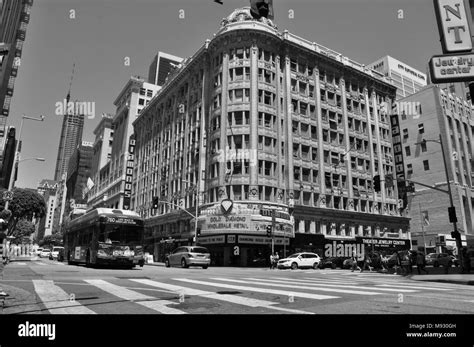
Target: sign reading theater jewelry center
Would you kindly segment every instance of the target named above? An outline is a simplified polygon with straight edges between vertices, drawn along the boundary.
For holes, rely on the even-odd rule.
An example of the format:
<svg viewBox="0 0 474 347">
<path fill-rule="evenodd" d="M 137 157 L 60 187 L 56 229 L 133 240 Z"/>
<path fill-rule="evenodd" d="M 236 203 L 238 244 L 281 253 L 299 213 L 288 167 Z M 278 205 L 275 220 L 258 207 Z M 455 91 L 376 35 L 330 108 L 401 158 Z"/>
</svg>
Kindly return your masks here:
<svg viewBox="0 0 474 347">
<path fill-rule="evenodd" d="M 474 53 L 469 53 L 467 54 L 449 55 L 433 56 L 430 62 L 430 70 L 431 78 L 433 83 L 442 83 L 455 82 L 470 81 L 474 80 Z"/>
<path fill-rule="evenodd" d="M 469 3 L 465 0 L 434 0 L 435 11 L 442 45 L 443 53 L 447 54 L 452 53 L 471 51 L 472 49 L 472 43 L 470 25 L 470 13 L 468 13 Z"/>
</svg>

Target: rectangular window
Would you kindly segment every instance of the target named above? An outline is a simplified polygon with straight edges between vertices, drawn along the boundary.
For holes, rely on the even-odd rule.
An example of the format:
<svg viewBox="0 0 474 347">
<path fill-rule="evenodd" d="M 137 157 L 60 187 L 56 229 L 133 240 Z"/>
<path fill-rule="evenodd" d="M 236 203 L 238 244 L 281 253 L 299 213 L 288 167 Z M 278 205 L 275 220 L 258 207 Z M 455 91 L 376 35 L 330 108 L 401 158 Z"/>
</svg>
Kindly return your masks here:
<svg viewBox="0 0 474 347">
<path fill-rule="evenodd" d="M 408 129 L 406 128 L 404 129 L 403 130 L 403 138 L 406 139 L 408 138 Z"/>
<path fill-rule="evenodd" d="M 429 166 L 429 162 L 428 160 L 424 160 L 423 162 L 424 170 L 427 171 L 430 169 Z"/>
<path fill-rule="evenodd" d="M 406 146 L 405 148 L 406 154 L 406 156 L 410 156 L 411 154 L 410 146 Z"/>
<path fill-rule="evenodd" d="M 426 142 L 421 142 L 421 148 L 422 152 L 426 152 L 427 151 L 427 147 Z"/>
<path fill-rule="evenodd" d="M 418 128 L 419 134 L 423 134 L 424 132 L 424 127 L 423 123 L 419 124 L 418 123 Z"/>
<path fill-rule="evenodd" d="M 412 164 L 407 164 L 407 174 L 409 175 L 413 174 L 413 169 Z"/>
</svg>

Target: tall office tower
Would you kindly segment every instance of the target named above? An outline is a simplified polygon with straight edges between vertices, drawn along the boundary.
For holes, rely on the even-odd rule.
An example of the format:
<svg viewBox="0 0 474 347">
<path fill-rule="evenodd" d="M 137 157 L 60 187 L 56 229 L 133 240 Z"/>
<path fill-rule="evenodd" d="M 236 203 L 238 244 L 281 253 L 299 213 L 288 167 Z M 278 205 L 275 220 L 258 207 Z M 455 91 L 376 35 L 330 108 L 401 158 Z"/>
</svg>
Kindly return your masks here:
<svg viewBox="0 0 474 347">
<path fill-rule="evenodd" d="M 407 96 L 419 91 L 428 84 L 427 75 L 390 56 L 385 56 L 366 66 L 383 74 L 384 74 L 397 89 L 396 100 Z"/>
<path fill-rule="evenodd" d="M 29 22 L 30 13 L 33 0 L 5 0 L 0 2 L 0 155 L 2 154 L 6 135 L 6 121 L 9 114 L 11 100 L 14 90 L 14 85 L 21 63 L 22 49 L 26 34 L 26 29 Z"/>
<path fill-rule="evenodd" d="M 394 178 L 395 170 L 389 114 L 397 92 L 388 77 L 327 48 L 288 32 L 279 32 L 271 20 L 264 17 L 255 20 L 248 7 L 236 10 L 221 22 L 221 29 L 168 76 L 168 80 L 133 123 L 136 143 L 131 208 L 147 219 L 146 243 L 157 259 L 163 259 L 170 241 L 176 246 L 197 243 L 209 248 L 217 264 L 246 266 L 261 255 L 266 257 L 272 245 L 282 254 L 286 251 L 310 250 L 323 255 L 326 251 L 351 245 L 384 251 L 410 247 L 408 219 L 399 214 L 397 186 L 389 183 L 388 177 Z M 382 177 L 379 190 L 374 181 L 376 176 Z M 198 229 L 191 216 L 198 213 Z M 156 196 L 159 203 L 156 209 L 153 202 Z"/>
<path fill-rule="evenodd" d="M 130 138 L 133 132 L 133 128 L 132 123 L 138 116 L 141 111 L 145 108 L 160 89 L 159 86 L 145 82 L 142 78 L 133 76 L 126 84 L 115 101 L 116 112 L 112 119 L 113 137 L 110 159 L 101 170 L 101 174 L 104 178 L 104 183 L 103 187 L 100 191 L 90 192 L 88 200 L 92 207 L 99 206 L 122 209 L 130 209 L 131 175 L 131 171 L 133 168 L 133 154 L 134 140 Z"/>
<path fill-rule="evenodd" d="M 81 144 L 84 124 L 84 115 L 73 112 L 71 113 L 67 112 L 63 117 L 63 121 L 59 145 L 54 180 L 56 181 L 60 181 L 62 177 L 63 173 L 67 172 L 69 159 L 76 148 Z M 69 102 L 69 93 L 66 101 Z"/>
<path fill-rule="evenodd" d="M 163 52 L 159 52 L 154 58 L 149 68 L 148 83 L 153 84 L 160 86 L 164 84 L 169 73 L 178 67 L 183 60 L 182 58 L 175 56 Z"/>
<path fill-rule="evenodd" d="M 107 165 L 111 158 L 112 145 L 113 141 L 113 127 L 112 123 L 113 119 L 113 115 L 103 114 L 101 120 L 94 130 L 95 140 L 93 144 L 93 153 L 90 180 L 93 185 L 88 192 L 88 204 L 93 205 L 97 205 L 95 200 L 98 193 L 107 185 L 108 175 L 103 168 Z"/>
</svg>

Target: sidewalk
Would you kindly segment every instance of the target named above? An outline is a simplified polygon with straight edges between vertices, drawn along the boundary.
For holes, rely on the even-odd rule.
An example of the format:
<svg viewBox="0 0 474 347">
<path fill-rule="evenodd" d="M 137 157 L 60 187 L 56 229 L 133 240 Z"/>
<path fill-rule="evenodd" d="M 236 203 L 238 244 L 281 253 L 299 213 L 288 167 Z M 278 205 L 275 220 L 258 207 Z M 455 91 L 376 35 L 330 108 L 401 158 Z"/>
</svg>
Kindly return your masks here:
<svg viewBox="0 0 474 347">
<path fill-rule="evenodd" d="M 408 276 L 411 280 L 420 281 L 426 281 L 439 282 L 459 284 L 470 285 L 474 285 L 474 274 L 435 274 L 431 275 L 429 274 L 427 275 L 414 275 Z"/>
<path fill-rule="evenodd" d="M 19 313 L 36 314 L 42 314 L 41 307 L 38 303 L 36 295 L 17 287 L 12 286 L 1 283 L 0 286 L 8 295 L 5 299 L 4 305 L 3 309 L 0 300 L 0 315 L 5 314 L 15 314 Z"/>
</svg>

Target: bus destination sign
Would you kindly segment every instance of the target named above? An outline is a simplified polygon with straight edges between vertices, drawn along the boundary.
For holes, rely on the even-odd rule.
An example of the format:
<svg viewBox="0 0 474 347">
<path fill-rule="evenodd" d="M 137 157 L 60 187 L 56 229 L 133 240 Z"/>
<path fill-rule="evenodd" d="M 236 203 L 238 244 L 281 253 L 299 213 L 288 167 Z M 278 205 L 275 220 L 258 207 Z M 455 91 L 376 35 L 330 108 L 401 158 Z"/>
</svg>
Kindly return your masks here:
<svg viewBox="0 0 474 347">
<path fill-rule="evenodd" d="M 137 221 L 133 219 L 126 218 L 120 217 L 106 217 L 106 223 L 121 224 L 137 225 Z"/>
</svg>

